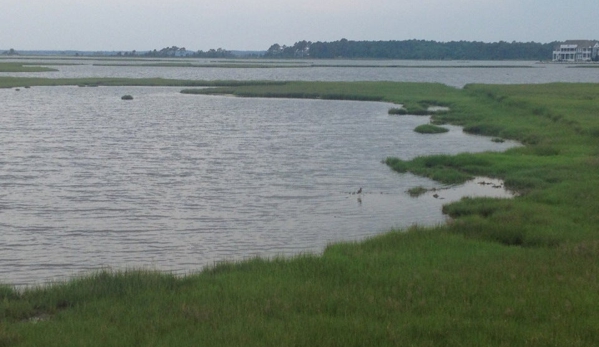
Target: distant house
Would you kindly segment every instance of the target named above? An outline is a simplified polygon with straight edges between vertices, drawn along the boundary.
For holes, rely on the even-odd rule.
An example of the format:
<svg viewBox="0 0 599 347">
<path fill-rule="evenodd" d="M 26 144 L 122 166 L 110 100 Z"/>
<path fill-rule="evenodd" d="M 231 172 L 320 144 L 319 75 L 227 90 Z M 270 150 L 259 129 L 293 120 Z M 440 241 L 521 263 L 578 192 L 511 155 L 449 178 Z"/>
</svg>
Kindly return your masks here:
<svg viewBox="0 0 599 347">
<path fill-rule="evenodd" d="M 553 61 L 558 62 L 587 62 L 595 60 L 599 57 L 599 41 L 583 40 L 569 40 L 556 46 L 553 52 Z"/>
</svg>

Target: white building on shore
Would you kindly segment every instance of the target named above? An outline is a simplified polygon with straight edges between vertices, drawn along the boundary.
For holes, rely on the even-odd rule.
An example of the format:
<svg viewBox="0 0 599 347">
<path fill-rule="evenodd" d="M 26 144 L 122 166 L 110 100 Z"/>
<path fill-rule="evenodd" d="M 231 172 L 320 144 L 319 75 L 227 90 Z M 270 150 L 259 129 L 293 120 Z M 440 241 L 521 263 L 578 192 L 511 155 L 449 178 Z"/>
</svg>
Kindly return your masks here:
<svg viewBox="0 0 599 347">
<path fill-rule="evenodd" d="M 556 46 L 553 52 L 553 62 L 589 62 L 595 60 L 599 57 L 599 41 L 587 40 L 568 40 Z"/>
</svg>

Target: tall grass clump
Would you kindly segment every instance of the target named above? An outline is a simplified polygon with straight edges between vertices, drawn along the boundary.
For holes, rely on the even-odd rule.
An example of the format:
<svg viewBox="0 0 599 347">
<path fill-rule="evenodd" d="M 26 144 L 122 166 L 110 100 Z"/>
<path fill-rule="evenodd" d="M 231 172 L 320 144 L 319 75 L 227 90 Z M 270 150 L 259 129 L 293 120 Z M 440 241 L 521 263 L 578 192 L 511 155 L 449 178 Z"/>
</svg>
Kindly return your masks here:
<svg viewBox="0 0 599 347">
<path fill-rule="evenodd" d="M 416 197 L 420 196 L 424 194 L 429 190 L 421 186 L 419 186 L 417 187 L 409 188 L 408 193 L 411 197 Z"/>
<path fill-rule="evenodd" d="M 407 115 L 408 113 L 408 111 L 406 109 L 402 108 L 391 108 L 388 110 L 388 114 L 391 115 Z"/>
<path fill-rule="evenodd" d="M 423 125 L 418 126 L 413 130 L 416 132 L 423 134 L 436 134 L 445 133 L 450 131 L 446 128 L 431 124 L 425 124 Z"/>
</svg>

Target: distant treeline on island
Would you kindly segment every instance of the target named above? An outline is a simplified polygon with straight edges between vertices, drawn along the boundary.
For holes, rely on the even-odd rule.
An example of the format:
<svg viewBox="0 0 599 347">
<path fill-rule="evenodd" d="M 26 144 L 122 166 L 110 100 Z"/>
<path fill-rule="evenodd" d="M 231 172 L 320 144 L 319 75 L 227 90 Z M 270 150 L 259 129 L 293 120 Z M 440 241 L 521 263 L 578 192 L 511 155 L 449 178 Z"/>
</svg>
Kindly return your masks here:
<svg viewBox="0 0 599 347">
<path fill-rule="evenodd" d="M 376 59 L 437 60 L 544 60 L 551 59 L 553 50 L 556 43 L 516 42 L 507 42 L 503 41 L 491 43 L 464 41 L 441 42 L 421 40 L 387 41 L 353 41 L 345 39 L 331 42 L 318 42 L 300 41 L 291 46 L 272 45 L 263 56 L 267 58 L 297 58 L 330 59 L 342 58 L 351 59 L 369 58 Z"/>
<path fill-rule="evenodd" d="M 507 42 L 503 41 L 491 43 L 466 41 L 441 42 L 421 40 L 387 41 L 353 41 L 345 39 L 331 42 L 320 42 L 300 41 L 291 46 L 273 44 L 264 54 L 253 54 L 252 57 L 277 58 L 283 58 L 338 59 L 389 59 L 412 60 L 550 60 L 556 43 L 516 42 Z M 232 58 L 240 55 L 221 48 L 195 52 L 175 46 L 141 53 L 133 52 L 118 54 L 128 56 L 167 57 L 224 58 Z"/>
<path fill-rule="evenodd" d="M 190 51 L 183 47 L 174 46 L 148 51 L 89 52 L 73 51 L 38 51 L 18 52 L 13 49 L 0 53 L 2 55 L 47 55 L 51 54 L 83 56 L 155 57 L 175 58 L 285 58 L 300 59 L 304 58 L 315 59 L 387 59 L 410 60 L 551 60 L 553 51 L 557 42 L 546 43 L 526 42 L 508 42 L 502 41 L 490 43 L 471 41 L 462 41 L 440 42 L 423 40 L 383 41 L 355 41 L 343 39 L 337 41 L 327 42 L 321 42 L 299 41 L 291 46 L 273 44 L 267 51 L 231 51 L 220 48 L 206 51 Z"/>
<path fill-rule="evenodd" d="M 221 48 L 215 49 L 211 49 L 205 52 L 201 50 L 197 51 L 189 51 L 184 47 L 171 46 L 173 47 L 167 47 L 160 50 L 154 49 L 153 51 L 139 52 L 135 51 L 127 52 L 119 52 L 115 55 L 120 56 L 131 56 L 154 57 L 181 57 L 204 58 L 234 58 L 235 56 L 232 52 L 225 50 Z"/>
</svg>

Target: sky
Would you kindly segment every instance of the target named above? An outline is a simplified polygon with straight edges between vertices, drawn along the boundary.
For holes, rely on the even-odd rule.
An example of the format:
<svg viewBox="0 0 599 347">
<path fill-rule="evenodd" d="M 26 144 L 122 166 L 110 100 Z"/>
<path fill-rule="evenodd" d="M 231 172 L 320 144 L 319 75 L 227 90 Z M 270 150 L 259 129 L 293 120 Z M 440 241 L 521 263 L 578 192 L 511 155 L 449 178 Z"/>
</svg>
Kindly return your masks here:
<svg viewBox="0 0 599 347">
<path fill-rule="evenodd" d="M 229 50 L 267 50 L 272 44 L 291 45 L 298 41 L 334 41 L 344 38 L 351 40 L 405 40 L 412 39 L 441 41 L 526 42 L 532 41 L 545 43 L 570 39 L 599 39 L 599 0 L 303 0 L 51 0 L 0 0 L 0 49 L 32 50 L 141 51 L 177 46 L 193 51 L 221 48 Z"/>
</svg>

